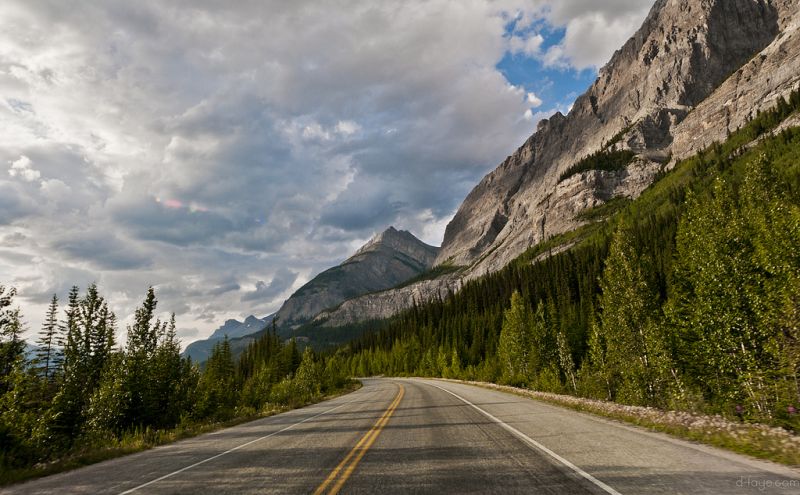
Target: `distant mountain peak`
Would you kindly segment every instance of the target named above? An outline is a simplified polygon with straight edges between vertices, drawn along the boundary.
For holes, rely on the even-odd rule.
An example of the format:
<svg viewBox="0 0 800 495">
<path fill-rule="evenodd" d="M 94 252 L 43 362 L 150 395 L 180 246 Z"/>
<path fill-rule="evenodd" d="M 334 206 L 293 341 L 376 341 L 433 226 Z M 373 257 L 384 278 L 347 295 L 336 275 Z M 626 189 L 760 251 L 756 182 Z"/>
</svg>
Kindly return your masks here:
<svg viewBox="0 0 800 495">
<path fill-rule="evenodd" d="M 436 247 L 428 245 L 406 230 L 398 230 L 393 226 L 392 226 L 374 236 L 353 255 L 348 261 L 368 252 L 385 247 L 415 258 L 425 258 L 427 253 L 437 249 Z"/>
<path fill-rule="evenodd" d="M 372 238 L 349 258 L 339 265 L 319 274 L 293 294 L 284 304 L 278 312 L 278 321 L 283 325 L 297 325 L 309 321 L 323 310 L 331 308 L 349 299 L 373 292 L 389 289 L 419 275 L 431 267 L 438 253 L 438 248 L 424 243 L 408 231 L 391 226 Z"/>
<path fill-rule="evenodd" d="M 235 319 L 228 319 L 206 339 L 193 342 L 187 346 L 183 354 L 190 357 L 197 362 L 202 362 L 206 360 L 213 345 L 226 337 L 230 339 L 239 338 L 256 333 L 269 326 L 275 314 L 260 318 L 250 315 L 242 322 Z"/>
</svg>

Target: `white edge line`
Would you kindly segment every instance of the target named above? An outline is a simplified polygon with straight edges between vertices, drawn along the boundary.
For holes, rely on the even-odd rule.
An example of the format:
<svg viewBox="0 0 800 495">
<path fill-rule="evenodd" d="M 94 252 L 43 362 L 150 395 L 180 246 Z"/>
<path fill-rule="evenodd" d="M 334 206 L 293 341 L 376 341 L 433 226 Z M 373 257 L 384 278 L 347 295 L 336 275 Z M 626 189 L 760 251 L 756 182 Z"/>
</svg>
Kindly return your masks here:
<svg viewBox="0 0 800 495">
<path fill-rule="evenodd" d="M 455 397 L 476 410 L 526 443 L 545 453 L 606 492 L 612 495 L 623 495 L 610 486 L 601 481 L 564 458 L 533 439 L 484 410 L 462 397 L 449 390 L 432 383 L 427 383 Z"/>
<path fill-rule="evenodd" d="M 304 423 L 348 405 L 350 401 L 310 417 L 269 434 L 250 441 L 213 456 L 152 480 L 122 492 L 118 495 L 126 495 L 148 486 L 193 468 L 200 465 L 228 454 L 252 444 L 276 435 Z"/>
</svg>

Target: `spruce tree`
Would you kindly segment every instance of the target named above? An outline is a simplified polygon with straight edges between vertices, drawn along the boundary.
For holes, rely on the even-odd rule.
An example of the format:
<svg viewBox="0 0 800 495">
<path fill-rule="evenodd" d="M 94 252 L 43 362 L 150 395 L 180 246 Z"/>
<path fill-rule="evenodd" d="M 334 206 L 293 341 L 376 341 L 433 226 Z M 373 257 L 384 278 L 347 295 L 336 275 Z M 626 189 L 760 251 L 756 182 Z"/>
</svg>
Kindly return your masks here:
<svg viewBox="0 0 800 495">
<path fill-rule="evenodd" d="M 151 365 L 153 376 L 153 385 L 156 389 L 156 397 L 155 410 L 151 413 L 157 425 L 163 427 L 173 426 L 180 420 L 181 406 L 185 403 L 184 388 L 181 383 L 184 378 L 183 373 L 184 368 L 180 354 L 180 343 L 176 334 L 175 316 L 173 312 L 169 322 L 163 324 L 159 343 Z"/>
<path fill-rule="evenodd" d="M 58 347 L 59 332 L 58 313 L 58 298 L 54 293 L 52 298 L 45 317 L 39 339 L 37 342 L 38 346 L 37 352 L 38 370 L 46 382 L 52 381 L 56 368 L 58 369 L 60 361 L 60 351 Z"/>
<path fill-rule="evenodd" d="M 126 395 L 130 398 L 125 422 L 128 424 L 145 426 L 153 423 L 158 413 L 157 402 L 158 393 L 152 368 L 152 363 L 158 347 L 159 334 L 163 325 L 155 316 L 157 301 L 154 289 L 150 287 L 141 306 L 136 309 L 133 324 L 127 327 L 127 344 L 125 349 Z"/>
<path fill-rule="evenodd" d="M 80 322 L 80 294 L 77 286 L 73 286 L 69 294 L 63 327 L 65 331 L 62 370 L 60 377 L 59 388 L 53 400 L 51 430 L 66 445 L 70 445 L 75 438 L 80 434 L 84 423 L 84 412 L 90 390 L 86 391 L 86 385 L 88 381 L 88 364 L 90 357 L 86 353 L 85 340 Z"/>
<path fill-rule="evenodd" d="M 196 410 L 196 414 L 202 418 L 209 418 L 222 419 L 229 418 L 233 413 L 237 398 L 234 386 L 235 378 L 235 369 L 229 341 L 225 335 L 223 341 L 215 344 L 200 379 L 198 386 L 198 402 Z"/>
<path fill-rule="evenodd" d="M 22 326 L 19 308 L 12 308 L 13 300 L 17 290 L 0 285 L 0 396 L 8 391 L 11 386 L 11 375 L 18 366 L 20 360 L 24 360 L 24 342 L 21 338 Z"/>
</svg>

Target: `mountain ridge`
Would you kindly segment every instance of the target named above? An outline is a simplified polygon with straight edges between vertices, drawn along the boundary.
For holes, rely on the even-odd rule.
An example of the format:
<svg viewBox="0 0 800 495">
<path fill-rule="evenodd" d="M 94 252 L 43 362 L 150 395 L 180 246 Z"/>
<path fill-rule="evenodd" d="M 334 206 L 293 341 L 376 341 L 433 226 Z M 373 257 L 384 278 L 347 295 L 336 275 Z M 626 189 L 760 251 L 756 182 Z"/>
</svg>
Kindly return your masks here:
<svg viewBox="0 0 800 495">
<path fill-rule="evenodd" d="M 618 197 L 636 198 L 661 174 L 683 158 L 718 141 L 800 85 L 800 6 L 798 0 L 657 0 L 640 29 L 614 55 L 585 93 L 577 98 L 568 116 L 558 113 L 540 122 L 535 133 L 517 150 L 481 180 L 464 201 L 448 226 L 435 265 L 463 267 L 457 273 L 349 300 L 323 315 L 329 326 L 389 317 L 416 304 L 459 290 L 465 281 L 499 270 L 528 249 L 556 235 L 571 231 L 587 223 L 579 215 Z M 633 151 L 633 158 L 623 167 L 613 170 L 586 170 L 561 180 L 566 171 L 585 158 L 617 149 Z"/>
<path fill-rule="evenodd" d="M 595 83 L 577 99 L 567 117 L 558 113 L 540 123 L 537 132 L 499 167 L 485 177 L 467 197 L 447 228 L 437 263 L 450 262 L 465 265 L 477 265 L 470 271 L 480 274 L 498 269 L 530 247 L 552 236 L 575 228 L 574 214 L 609 200 L 589 179 L 579 190 L 558 191 L 558 177 L 578 159 L 602 150 L 605 144 L 615 140 L 620 147 L 636 152 L 638 168 L 618 174 L 603 174 L 618 183 L 626 197 L 636 197 L 655 175 L 659 166 L 671 153 L 672 131 L 694 107 L 710 96 L 730 75 L 775 39 L 779 32 L 777 5 L 747 0 L 686 1 L 658 0 L 639 31 L 614 54 L 608 64 L 601 69 Z M 634 179 L 639 186 L 626 187 Z"/>
</svg>

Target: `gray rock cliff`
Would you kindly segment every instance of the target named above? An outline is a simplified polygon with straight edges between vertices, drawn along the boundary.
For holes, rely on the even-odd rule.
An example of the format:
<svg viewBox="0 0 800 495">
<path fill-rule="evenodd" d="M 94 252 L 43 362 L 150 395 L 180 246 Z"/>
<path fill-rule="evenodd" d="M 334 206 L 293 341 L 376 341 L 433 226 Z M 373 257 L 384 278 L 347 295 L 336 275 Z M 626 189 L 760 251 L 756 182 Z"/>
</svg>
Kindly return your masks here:
<svg viewBox="0 0 800 495">
<path fill-rule="evenodd" d="M 673 131 L 674 139 L 671 150 L 677 159 L 685 158 L 708 146 L 715 141 L 724 141 L 727 135 L 742 126 L 760 111 L 774 107 L 778 98 L 785 97 L 800 86 L 800 5 L 795 1 L 777 2 L 778 21 L 781 30 L 779 35 L 766 47 L 730 76 L 714 93 L 699 104 L 692 111 Z"/>
<path fill-rule="evenodd" d="M 551 236 L 574 229 L 579 225 L 574 215 L 583 209 L 598 205 L 616 195 L 636 196 L 648 186 L 664 161 L 674 149 L 675 130 L 695 108 L 712 95 L 731 75 L 774 41 L 781 31 L 790 25 L 783 19 L 798 6 L 796 1 L 730 0 L 658 0 L 640 30 L 616 53 L 587 92 L 577 99 L 568 116 L 557 114 L 541 123 L 536 133 L 519 149 L 495 170 L 486 176 L 468 196 L 447 228 L 437 263 L 447 262 L 470 266 L 470 277 L 497 270 L 530 247 Z M 587 172 L 559 184 L 559 176 L 581 158 L 602 149 L 614 136 L 619 136 L 619 146 L 634 151 L 640 157 L 624 173 Z"/>
</svg>

